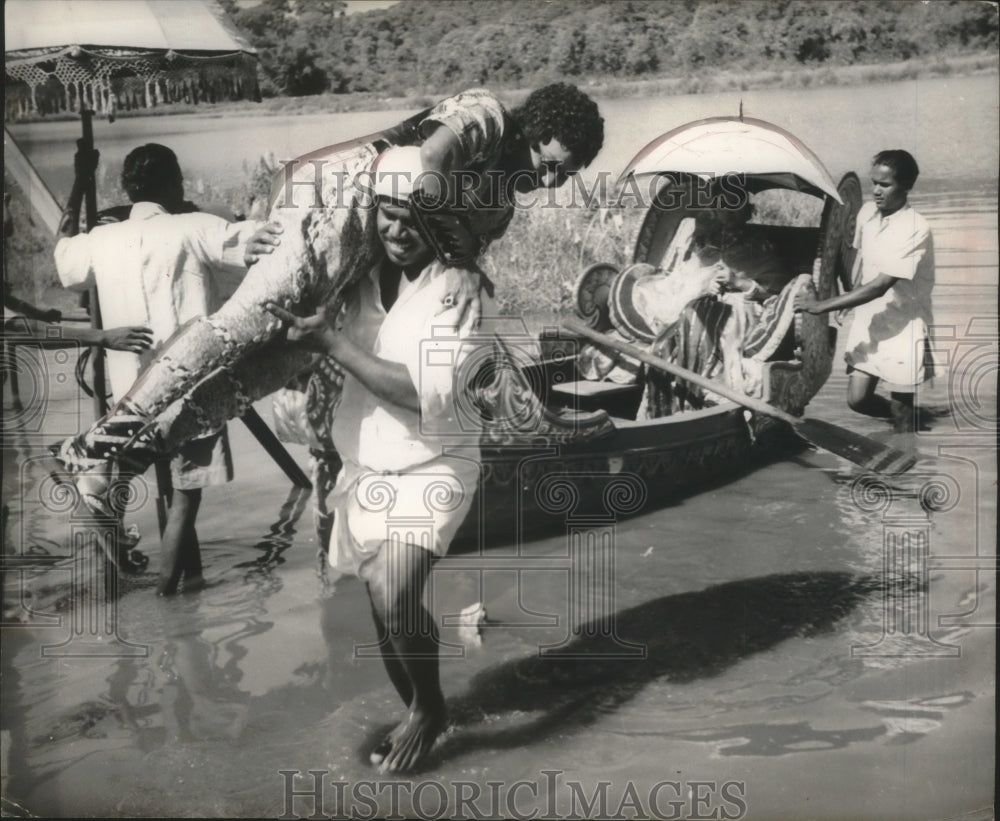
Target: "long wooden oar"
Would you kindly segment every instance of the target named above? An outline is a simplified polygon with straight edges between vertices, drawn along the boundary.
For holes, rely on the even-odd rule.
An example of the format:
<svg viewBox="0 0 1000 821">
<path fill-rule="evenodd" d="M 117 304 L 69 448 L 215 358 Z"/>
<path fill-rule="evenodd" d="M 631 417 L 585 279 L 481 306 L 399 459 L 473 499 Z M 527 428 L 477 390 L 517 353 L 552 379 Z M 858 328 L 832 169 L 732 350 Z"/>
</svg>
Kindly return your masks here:
<svg viewBox="0 0 1000 821">
<path fill-rule="evenodd" d="M 814 445 L 844 458 L 868 470 L 889 475 L 898 475 L 910 469 L 916 462 L 915 454 L 906 453 L 836 425 L 821 420 L 798 418 L 769 404 L 654 355 L 641 348 L 618 340 L 596 331 L 574 318 L 562 321 L 565 328 L 598 344 L 614 350 L 681 378 L 756 412 L 779 419 L 789 424 L 798 435 Z"/>
</svg>

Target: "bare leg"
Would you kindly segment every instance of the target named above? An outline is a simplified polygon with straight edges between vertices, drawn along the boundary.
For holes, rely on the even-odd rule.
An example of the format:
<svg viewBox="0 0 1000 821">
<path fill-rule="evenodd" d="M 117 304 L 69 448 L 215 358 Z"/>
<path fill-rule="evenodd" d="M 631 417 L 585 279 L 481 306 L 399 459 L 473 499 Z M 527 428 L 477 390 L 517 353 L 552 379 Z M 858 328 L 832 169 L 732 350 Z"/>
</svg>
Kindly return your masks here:
<svg viewBox="0 0 1000 821">
<path fill-rule="evenodd" d="M 439 679 L 438 636 L 436 625 L 422 601 L 424 587 L 433 565 L 434 555 L 414 545 L 386 542 L 363 570 L 377 628 L 385 630 L 381 646 L 384 664 L 398 692 L 409 707 L 408 717 L 391 733 L 391 747 L 384 754 L 379 768 L 383 772 L 400 772 L 412 769 L 421 761 L 445 726 L 446 712 Z M 382 753 L 382 745 L 375 753 Z"/>
<path fill-rule="evenodd" d="M 162 539 L 162 557 L 157 589 L 158 595 L 172 595 L 176 593 L 179 582 L 183 575 L 186 583 L 189 578 L 193 578 L 188 571 L 195 568 L 199 580 L 201 575 L 200 550 L 194 525 L 201 500 L 201 489 L 181 490 L 174 489 L 174 497 Z"/>
<path fill-rule="evenodd" d="M 890 411 L 896 432 L 913 432 L 916 428 L 914 393 L 891 392 Z"/>
<path fill-rule="evenodd" d="M 200 543 L 192 520 L 185 549 L 182 551 L 183 555 L 182 563 L 184 592 L 192 592 L 203 587 L 204 583 L 200 550 Z"/>
<path fill-rule="evenodd" d="M 892 419 L 892 410 L 889 400 L 875 393 L 879 378 L 854 370 L 849 376 L 847 401 L 850 408 L 858 413 L 878 418 Z"/>
<path fill-rule="evenodd" d="M 335 485 L 337 476 L 342 466 L 342 461 L 336 451 L 324 451 L 310 448 L 310 464 L 313 487 L 312 497 L 314 521 L 317 538 L 317 555 L 320 577 L 327 580 L 328 556 L 335 514 L 330 510 L 327 500 Z"/>
<path fill-rule="evenodd" d="M 369 595 L 372 606 L 371 610 L 380 644 L 380 650 L 384 666 L 394 687 L 405 705 L 410 708 L 413 698 L 413 687 L 405 667 L 397 656 L 389 637 L 387 629 L 378 610 L 374 604 L 373 594 L 369 588 Z M 390 734 L 377 745 L 369 756 L 372 764 L 380 766 L 388 753 L 392 750 L 395 734 Z"/>
<path fill-rule="evenodd" d="M 372 613 L 373 619 L 379 639 L 383 663 L 392 683 L 404 704 L 409 707 L 413 699 L 413 686 L 405 667 L 400 660 L 389 637 L 387 628 L 378 609 L 376 608 L 371 590 L 369 589 L 369 596 L 372 603 Z"/>
</svg>

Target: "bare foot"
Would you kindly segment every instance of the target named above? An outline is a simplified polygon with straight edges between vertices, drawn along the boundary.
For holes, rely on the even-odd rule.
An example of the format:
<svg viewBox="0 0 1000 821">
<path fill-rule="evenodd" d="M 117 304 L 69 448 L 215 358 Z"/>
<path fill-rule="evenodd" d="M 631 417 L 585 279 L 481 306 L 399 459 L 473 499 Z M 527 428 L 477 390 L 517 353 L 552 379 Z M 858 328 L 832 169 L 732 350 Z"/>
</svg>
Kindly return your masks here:
<svg viewBox="0 0 1000 821">
<path fill-rule="evenodd" d="M 387 754 L 391 751 L 393 744 L 393 739 L 392 735 L 388 735 L 374 748 L 370 755 L 370 761 L 373 765 L 377 766 L 381 765 Z"/>
<path fill-rule="evenodd" d="M 167 597 L 177 595 L 179 580 L 168 577 L 161 577 L 158 582 L 157 589 L 157 596 L 162 597 Z"/>
<path fill-rule="evenodd" d="M 391 746 L 384 756 L 379 767 L 379 773 L 409 771 L 419 764 L 445 727 L 446 721 L 446 713 L 443 702 L 434 709 L 426 710 L 415 708 L 411 710 L 406 720 L 395 729 L 390 736 Z M 379 745 L 372 754 L 373 764 L 376 754 L 382 751 L 384 745 Z"/>
<path fill-rule="evenodd" d="M 133 575 L 140 573 L 148 566 L 149 558 L 133 547 L 135 543 L 125 535 L 120 535 L 116 533 L 98 532 L 97 537 L 100 545 L 108 561 L 120 571 L 126 574 Z"/>
<path fill-rule="evenodd" d="M 409 720 L 400 723 L 381 740 L 372 751 L 369 757 L 371 763 L 376 766 L 381 765 L 385 758 L 392 751 L 394 745 L 404 732 L 409 725 Z"/>
</svg>

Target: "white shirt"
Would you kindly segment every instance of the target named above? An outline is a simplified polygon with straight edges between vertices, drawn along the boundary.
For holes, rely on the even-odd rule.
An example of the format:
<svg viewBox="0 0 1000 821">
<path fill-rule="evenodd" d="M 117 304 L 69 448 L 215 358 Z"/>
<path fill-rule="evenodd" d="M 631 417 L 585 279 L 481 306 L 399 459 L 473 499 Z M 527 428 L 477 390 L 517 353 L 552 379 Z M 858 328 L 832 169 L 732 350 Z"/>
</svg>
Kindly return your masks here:
<svg viewBox="0 0 1000 821">
<path fill-rule="evenodd" d="M 173 215 L 152 201 L 134 203 L 128 221 L 95 227 L 88 233 L 61 239 L 55 247 L 55 261 L 60 280 L 67 289 L 81 291 L 96 286 L 104 328 L 144 324 L 153 330 L 153 347 L 142 355 L 108 349 L 108 368 L 114 399 L 120 398 L 177 328 L 191 319 L 215 312 L 230 295 L 246 272 L 243 261 L 245 243 L 260 224 L 253 222 L 230 223 L 215 215 L 204 213 Z"/>
<path fill-rule="evenodd" d="M 934 284 L 934 256 L 932 235 L 927 220 L 907 204 L 889 216 L 882 216 L 873 202 L 862 206 L 858 214 L 854 243 L 858 256 L 855 287 L 865 284 L 884 274 L 897 279 L 884 295 L 854 308 L 852 323 L 846 343 L 846 356 L 848 363 L 901 389 L 910 389 L 927 378 L 925 345 L 932 320 L 931 294 Z"/>
<path fill-rule="evenodd" d="M 925 218 L 907 204 L 884 218 L 873 203 L 866 203 L 858 213 L 854 247 L 858 250 L 861 262 L 859 285 L 867 283 L 884 273 L 899 280 L 887 294 L 880 298 L 887 305 L 891 303 L 908 314 L 921 316 L 927 322 L 931 316 L 930 294 L 934 283 L 934 257 L 931 231 Z"/>
<path fill-rule="evenodd" d="M 465 342 L 471 329 L 458 327 L 458 307 L 442 312 L 443 298 L 458 291 L 462 279 L 473 275 L 460 269 L 448 268 L 435 260 L 411 282 L 401 275 L 399 295 L 387 314 L 382 306 L 378 267 L 361 280 L 348 298 L 345 310 L 344 332 L 358 345 L 384 360 L 405 365 L 418 393 L 420 413 L 385 402 L 369 391 L 361 382 L 347 373 L 341 401 L 331 426 L 333 439 L 340 457 L 371 470 L 396 472 L 440 458 L 443 448 L 456 445 L 478 449 L 479 417 L 468 407 L 462 407 L 462 396 L 455 394 L 455 372 L 475 348 L 475 342 Z M 483 292 L 483 316 L 496 316 L 496 309 L 491 299 Z"/>
</svg>

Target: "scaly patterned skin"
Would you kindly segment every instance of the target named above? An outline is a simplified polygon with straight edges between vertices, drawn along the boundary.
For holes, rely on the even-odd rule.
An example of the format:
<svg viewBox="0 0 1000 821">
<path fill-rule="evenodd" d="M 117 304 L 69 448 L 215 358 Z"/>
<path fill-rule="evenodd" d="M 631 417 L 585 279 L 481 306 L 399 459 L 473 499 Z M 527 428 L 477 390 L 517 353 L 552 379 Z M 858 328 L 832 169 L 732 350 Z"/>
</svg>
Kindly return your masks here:
<svg viewBox="0 0 1000 821">
<path fill-rule="evenodd" d="M 378 261 L 381 250 L 374 228 L 374 210 L 352 195 L 353 175 L 366 169 L 376 153 L 371 146 L 362 146 L 332 158 L 323 176 L 322 207 L 313 207 L 313 197 L 297 192 L 302 202 L 287 208 L 279 199 L 270 216 L 284 227 L 280 246 L 253 266 L 232 298 L 214 315 L 194 320 L 178 330 L 122 400 L 78 440 L 89 457 L 121 458 L 132 446 L 124 442 L 115 454 L 101 447 L 102 438 L 117 425 L 116 416 L 137 416 L 156 431 L 157 451 L 169 453 L 194 436 L 217 429 L 224 422 L 242 413 L 256 400 L 270 394 L 316 363 L 314 354 L 284 347 L 280 321 L 262 307 L 265 302 L 273 302 L 297 313 L 312 313 L 322 304 L 332 316 L 339 312 L 344 292 Z"/>
</svg>

